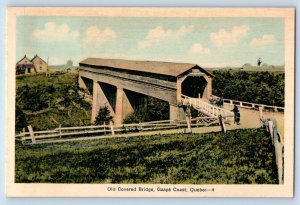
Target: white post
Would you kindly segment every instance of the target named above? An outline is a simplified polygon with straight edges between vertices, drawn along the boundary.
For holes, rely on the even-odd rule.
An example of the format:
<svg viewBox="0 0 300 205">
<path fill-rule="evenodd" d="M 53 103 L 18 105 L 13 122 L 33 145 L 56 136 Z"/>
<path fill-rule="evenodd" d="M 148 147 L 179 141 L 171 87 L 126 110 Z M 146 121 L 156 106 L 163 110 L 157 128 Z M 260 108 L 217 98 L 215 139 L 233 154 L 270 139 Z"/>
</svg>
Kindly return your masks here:
<svg viewBox="0 0 300 205">
<path fill-rule="evenodd" d="M 263 119 L 263 107 L 261 106 L 259 106 L 260 118 L 261 122 Z"/>
<path fill-rule="evenodd" d="M 106 135 L 106 123 L 105 122 L 103 123 L 104 127 L 104 135 Z"/>
<path fill-rule="evenodd" d="M 32 144 L 35 144 L 36 142 L 33 129 L 31 125 L 29 125 L 28 128 L 32 141 Z"/>
<path fill-rule="evenodd" d="M 59 124 L 59 129 L 60 139 L 61 137 L 61 124 Z"/>
<path fill-rule="evenodd" d="M 23 146 L 26 142 L 26 139 L 25 128 L 23 128 L 22 133 L 21 139 L 22 141 Z"/>
<path fill-rule="evenodd" d="M 188 128 L 188 132 L 191 133 L 191 127 L 190 116 L 186 116 L 186 119 Z"/>
<path fill-rule="evenodd" d="M 115 134 L 114 129 L 112 121 L 110 121 L 111 132 L 114 137 Z"/>
</svg>

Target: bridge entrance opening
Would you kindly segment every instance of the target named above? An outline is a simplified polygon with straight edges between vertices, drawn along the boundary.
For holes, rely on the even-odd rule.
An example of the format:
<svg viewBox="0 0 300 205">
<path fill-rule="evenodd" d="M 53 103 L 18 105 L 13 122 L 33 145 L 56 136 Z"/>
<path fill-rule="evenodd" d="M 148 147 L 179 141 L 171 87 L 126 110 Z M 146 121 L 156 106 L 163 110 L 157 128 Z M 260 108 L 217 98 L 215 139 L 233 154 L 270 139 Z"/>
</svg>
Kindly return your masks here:
<svg viewBox="0 0 300 205">
<path fill-rule="evenodd" d="M 203 76 L 188 76 L 182 83 L 182 94 L 191 97 L 198 98 L 200 94 L 201 99 L 202 98 L 208 96 L 206 95 L 207 85 L 208 84 L 207 82 Z"/>
</svg>

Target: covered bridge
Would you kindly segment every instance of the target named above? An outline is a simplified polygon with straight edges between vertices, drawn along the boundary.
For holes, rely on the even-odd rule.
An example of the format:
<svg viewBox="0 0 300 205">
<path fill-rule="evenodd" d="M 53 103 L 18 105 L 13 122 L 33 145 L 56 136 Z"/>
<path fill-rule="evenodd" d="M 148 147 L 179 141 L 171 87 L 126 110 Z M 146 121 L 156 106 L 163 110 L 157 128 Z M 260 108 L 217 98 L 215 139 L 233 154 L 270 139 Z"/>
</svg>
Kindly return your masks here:
<svg viewBox="0 0 300 205">
<path fill-rule="evenodd" d="M 89 58 L 79 62 L 79 86 L 87 90 L 93 95 L 92 114 L 91 120 L 94 121 L 101 106 L 108 106 L 113 116 L 116 124 L 122 124 L 122 120 L 129 114 L 133 112 L 135 108 L 135 104 L 139 101 L 139 95 L 146 95 L 166 101 L 170 104 L 170 120 L 181 119 L 184 117 L 182 108 L 177 106 L 181 101 L 182 94 L 192 97 L 200 97 L 206 99 L 210 98 L 212 90 L 212 75 L 196 64 L 148 61 L 140 61 L 113 59 Z"/>
</svg>

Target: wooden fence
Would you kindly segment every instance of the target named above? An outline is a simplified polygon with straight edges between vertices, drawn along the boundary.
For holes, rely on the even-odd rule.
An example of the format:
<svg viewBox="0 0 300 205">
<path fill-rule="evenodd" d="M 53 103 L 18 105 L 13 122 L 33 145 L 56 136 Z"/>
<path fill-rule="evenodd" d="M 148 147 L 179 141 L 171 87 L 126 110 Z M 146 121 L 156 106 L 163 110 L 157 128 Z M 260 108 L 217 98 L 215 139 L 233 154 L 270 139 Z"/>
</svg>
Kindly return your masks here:
<svg viewBox="0 0 300 205">
<path fill-rule="evenodd" d="M 59 126 L 58 128 L 52 130 L 38 131 L 34 131 L 31 125 L 28 126 L 28 132 L 26 132 L 24 127 L 22 132 L 16 135 L 16 140 L 20 141 L 24 144 L 34 144 L 40 142 L 44 142 L 48 140 L 59 139 L 66 139 L 82 137 L 101 136 L 113 136 L 117 134 L 123 134 L 135 132 L 143 132 L 159 130 L 172 129 L 198 127 L 205 126 L 209 126 L 214 124 L 218 124 L 218 118 L 212 117 L 199 117 L 192 119 L 188 120 L 176 121 L 165 120 L 131 124 L 124 124 L 119 126 L 113 125 L 113 123 L 101 125 L 91 126 L 69 127 L 63 127 Z"/>
<path fill-rule="evenodd" d="M 235 105 L 239 106 L 239 107 L 251 109 L 259 109 L 260 106 L 261 108 L 262 106 L 263 110 L 269 111 L 280 112 L 284 112 L 285 107 L 275 106 L 260 104 L 252 103 L 248 102 L 235 100 L 227 99 L 223 99 L 224 103 L 224 104 Z M 215 99 L 220 99 L 220 97 L 213 95 L 212 94 L 212 98 Z"/>
<path fill-rule="evenodd" d="M 278 132 L 277 123 L 275 119 L 264 119 L 263 117 L 261 118 L 264 128 L 265 126 L 266 131 L 270 133 L 270 136 L 272 140 L 272 144 L 274 147 L 276 163 L 277 168 L 278 178 L 279 184 L 283 184 L 284 180 L 284 139 L 283 139 L 281 134 Z"/>
<path fill-rule="evenodd" d="M 183 103 L 189 102 L 190 106 L 194 107 L 197 110 L 209 116 L 216 117 L 217 119 L 220 115 L 225 118 L 232 117 L 234 116 L 232 112 L 229 110 L 221 108 L 217 106 L 211 104 L 199 98 L 192 98 L 185 95 L 182 95 Z"/>
</svg>

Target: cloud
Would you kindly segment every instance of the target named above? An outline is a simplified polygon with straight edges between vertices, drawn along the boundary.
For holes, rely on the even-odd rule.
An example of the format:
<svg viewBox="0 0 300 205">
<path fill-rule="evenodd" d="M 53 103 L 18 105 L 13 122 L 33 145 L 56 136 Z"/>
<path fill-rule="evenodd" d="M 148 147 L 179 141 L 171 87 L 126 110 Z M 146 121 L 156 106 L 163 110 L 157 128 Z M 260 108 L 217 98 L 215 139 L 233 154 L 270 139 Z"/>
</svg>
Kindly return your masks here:
<svg viewBox="0 0 300 205">
<path fill-rule="evenodd" d="M 71 31 L 68 25 L 67 24 L 63 24 L 59 25 L 54 22 L 46 22 L 43 29 L 37 29 L 33 30 L 32 35 L 35 38 L 40 41 L 47 42 L 57 42 L 74 40 L 78 38 L 80 34 L 79 33 L 78 31 Z"/>
<path fill-rule="evenodd" d="M 179 29 L 175 30 L 169 29 L 165 29 L 161 26 L 158 26 L 150 30 L 144 40 L 139 43 L 139 48 L 144 48 L 149 47 L 155 44 L 157 44 L 163 41 L 178 40 L 183 37 L 187 34 L 193 32 L 194 28 L 193 26 L 181 26 Z"/>
<path fill-rule="evenodd" d="M 197 54 L 210 54 L 210 49 L 208 48 L 206 48 L 199 43 L 194 43 L 196 44 L 193 44 L 190 51 L 192 52 L 190 53 Z"/>
<path fill-rule="evenodd" d="M 270 45 L 276 43 L 276 38 L 272 35 L 266 34 L 264 35 L 260 38 L 253 38 L 250 43 L 250 46 L 254 47 L 263 46 Z"/>
<path fill-rule="evenodd" d="M 218 47 L 227 46 L 225 45 L 230 46 L 238 44 L 238 43 L 241 39 L 247 35 L 249 28 L 249 27 L 245 25 L 240 25 L 242 26 L 237 26 L 233 27 L 231 31 L 226 31 L 225 29 L 221 29 L 217 32 L 216 33 L 214 32 L 210 34 L 210 38 L 213 43 Z"/>
<path fill-rule="evenodd" d="M 111 29 L 112 28 L 107 27 L 103 30 L 100 30 L 97 26 L 93 26 L 88 28 L 87 27 L 83 40 L 82 40 L 84 45 L 89 45 L 93 44 L 94 45 L 98 45 L 98 46 L 106 42 L 115 40 L 117 37 L 117 36 L 116 32 Z"/>
</svg>

